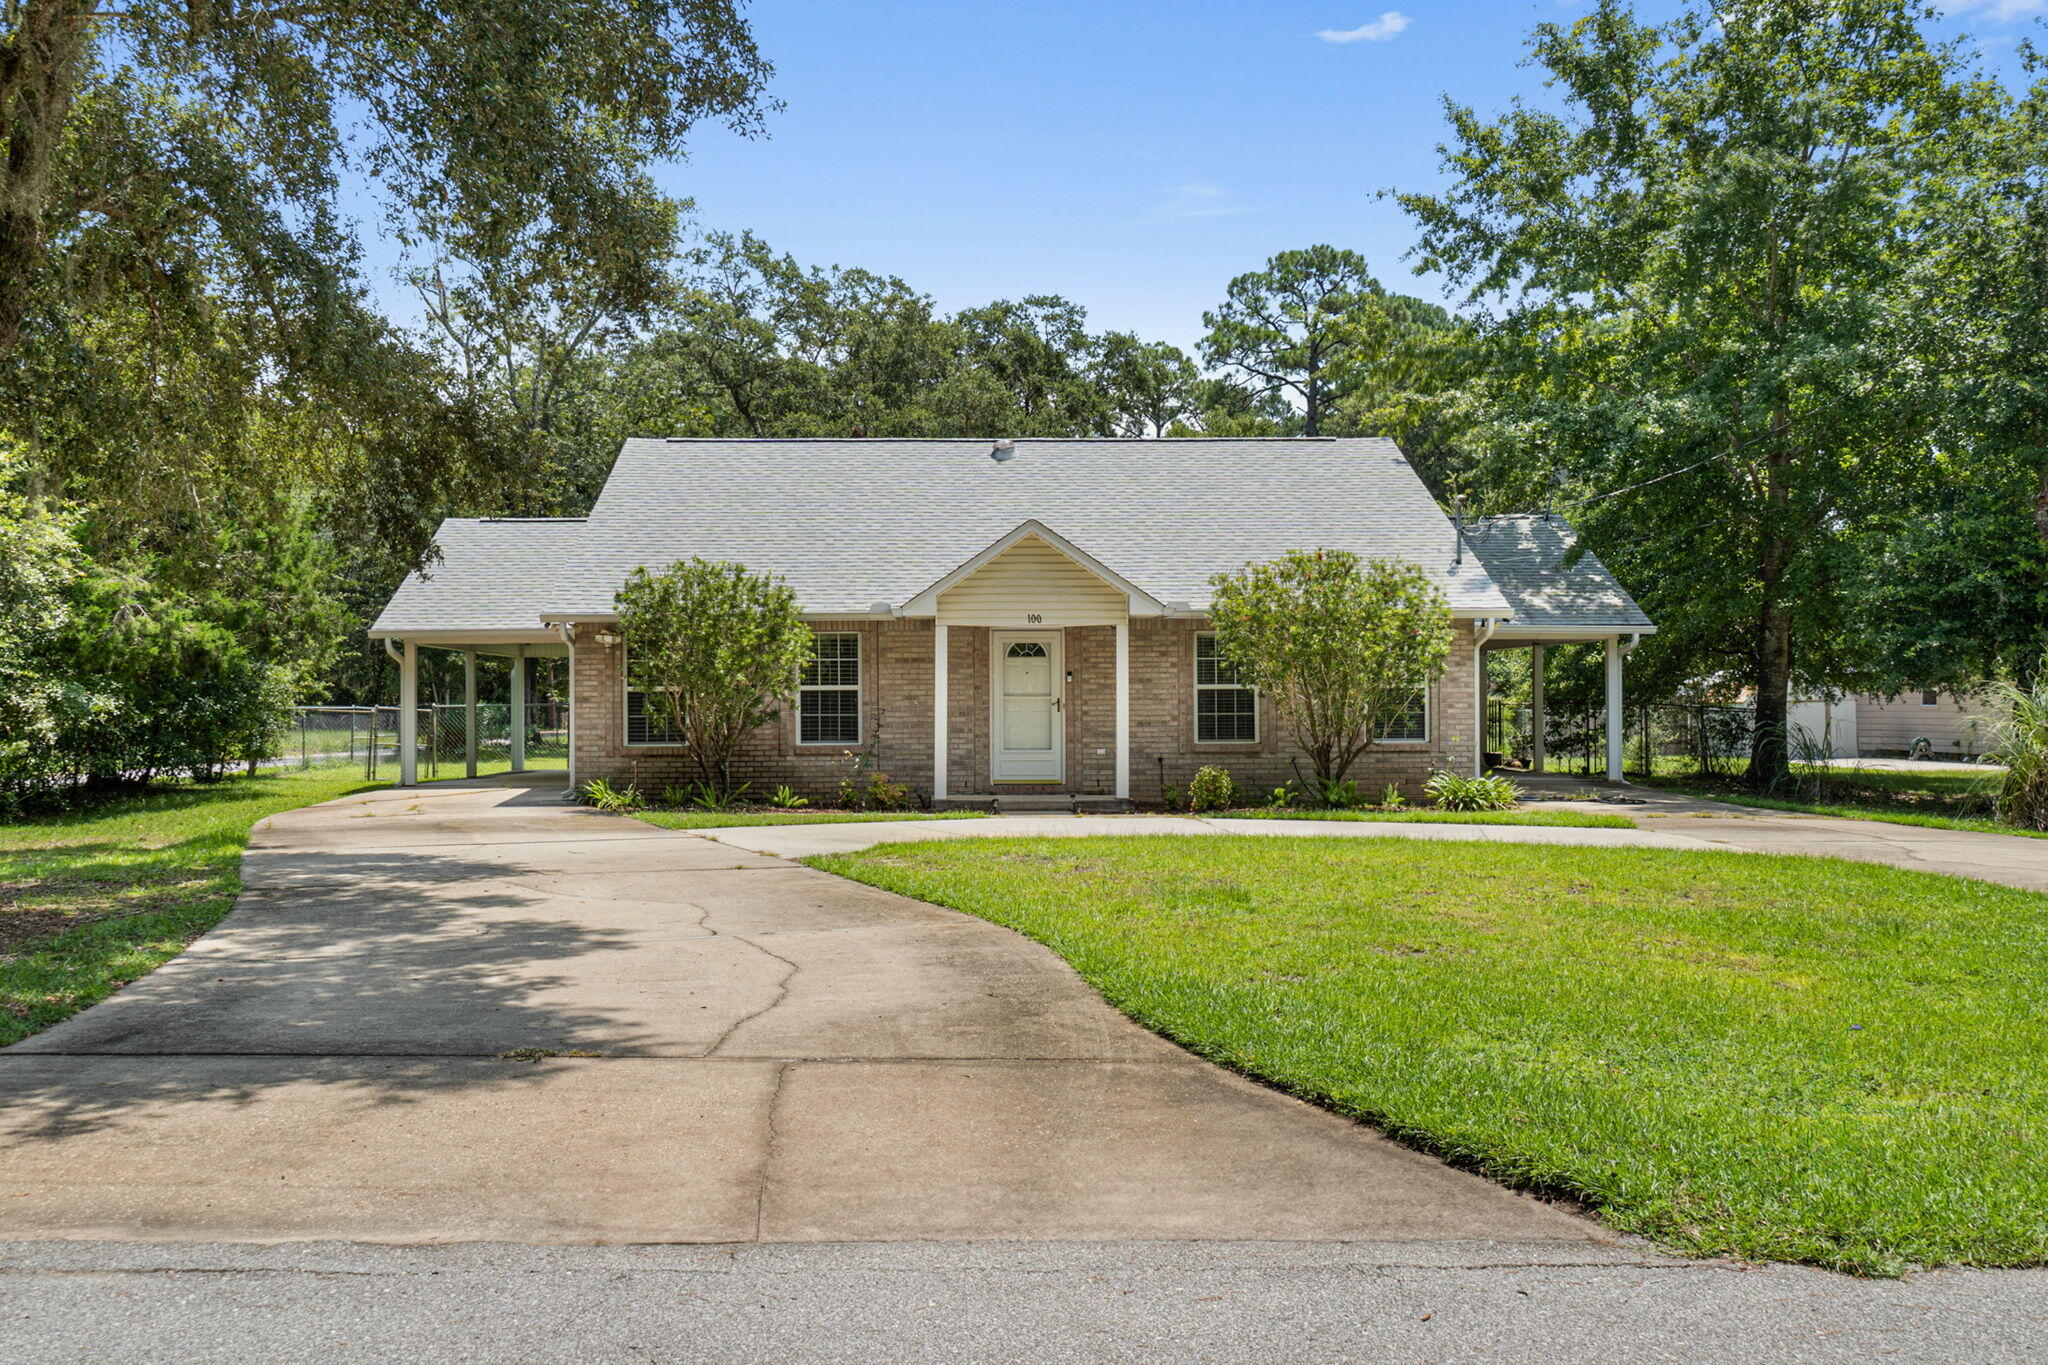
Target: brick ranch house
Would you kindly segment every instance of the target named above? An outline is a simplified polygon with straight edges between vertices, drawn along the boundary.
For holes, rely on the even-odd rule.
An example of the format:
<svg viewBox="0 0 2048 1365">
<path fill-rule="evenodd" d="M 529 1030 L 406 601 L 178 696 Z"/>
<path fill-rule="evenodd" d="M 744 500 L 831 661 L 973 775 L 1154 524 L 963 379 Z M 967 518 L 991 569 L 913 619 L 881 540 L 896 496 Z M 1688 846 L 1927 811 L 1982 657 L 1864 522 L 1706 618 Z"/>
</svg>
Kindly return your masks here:
<svg viewBox="0 0 2048 1365">
<path fill-rule="evenodd" d="M 1554 518 L 1498 518 L 1457 531 L 1393 443 L 1376 437 L 1158 440 L 629 439 L 587 519 L 451 519 L 438 530 L 439 563 L 405 580 L 371 630 L 401 661 L 401 724 L 415 716 L 419 648 L 511 656 L 513 704 L 523 702 L 525 657 L 569 656 L 571 782 L 601 777 L 653 791 L 696 775 L 645 694 L 617 634 L 614 594 L 632 570 L 699 555 L 782 576 L 817 633 L 818 652 L 795 705 L 752 737 L 733 777 L 829 798 L 856 750 L 934 803 L 985 802 L 1007 795 L 1152 805 L 1207 763 L 1265 787 L 1309 771 L 1271 705 L 1215 659 L 1206 616 L 1211 577 L 1300 548 L 1329 548 L 1417 563 L 1442 587 L 1456 621 L 1448 667 L 1353 770 L 1367 789 L 1397 783 L 1414 795 L 1431 769 L 1478 770 L 1482 707 L 1473 687 L 1487 649 L 1605 641 L 1611 713 L 1620 714 L 1621 657 L 1652 624 L 1591 554 L 1570 561 L 1571 532 Z"/>
</svg>

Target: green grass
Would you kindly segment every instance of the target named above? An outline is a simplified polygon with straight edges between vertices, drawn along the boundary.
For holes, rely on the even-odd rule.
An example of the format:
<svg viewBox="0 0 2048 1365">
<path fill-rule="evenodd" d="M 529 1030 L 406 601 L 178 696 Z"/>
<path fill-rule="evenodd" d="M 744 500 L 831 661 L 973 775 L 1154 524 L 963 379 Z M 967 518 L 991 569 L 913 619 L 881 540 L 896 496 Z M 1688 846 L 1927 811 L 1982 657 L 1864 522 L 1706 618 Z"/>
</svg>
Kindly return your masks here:
<svg viewBox="0 0 2048 1365">
<path fill-rule="evenodd" d="M 985 818 L 983 812 L 966 810 L 939 812 L 863 812 L 832 810 L 752 811 L 660 810 L 635 812 L 637 818 L 664 828 L 682 830 L 743 826 L 824 824 Z"/>
<path fill-rule="evenodd" d="M 1432 810 L 1412 810 L 1390 811 L 1248 808 L 1212 813 L 1208 818 L 1322 820 L 1483 825 L 1525 825 L 1586 828 L 1635 828 L 1635 822 L 1625 816 L 1565 811 L 1462 812 Z"/>
<path fill-rule="evenodd" d="M 903 844 L 810 860 L 825 870 L 982 916 L 1047 944 L 1132 1017 L 1209 1058 L 1356 1117 L 1514 1186 L 1574 1195 L 1615 1225 L 1687 1253 L 1804 1262 L 1861 1273 L 1893 1274 L 1915 1264 L 2039 1265 L 2048 1255 L 2048 1090 L 2048 896 L 1866 863 L 1758 855 L 1369 840 L 1157 837 L 1074 840 L 995 839 Z"/>
<path fill-rule="evenodd" d="M 1818 789 L 1811 785 L 1819 770 L 1802 766 L 1794 769 L 1803 779 L 1799 788 L 1766 795 L 1751 792 L 1734 779 L 1703 779 L 1696 776 L 1632 777 L 1643 785 L 1684 792 L 1740 806 L 1927 827 L 2048 839 L 2048 832 L 2022 829 L 1996 820 L 1989 815 L 1999 776 L 1997 772 L 1863 770 L 1844 766 L 1828 767 Z"/>
<path fill-rule="evenodd" d="M 227 913 L 240 889 L 240 857 L 253 824 L 269 814 L 380 786 L 349 770 L 316 769 L 309 772 L 272 773 L 176 787 L 116 799 L 75 812 L 0 825 L 0 1045 L 9 1044 L 58 1022 L 174 957 Z"/>
</svg>

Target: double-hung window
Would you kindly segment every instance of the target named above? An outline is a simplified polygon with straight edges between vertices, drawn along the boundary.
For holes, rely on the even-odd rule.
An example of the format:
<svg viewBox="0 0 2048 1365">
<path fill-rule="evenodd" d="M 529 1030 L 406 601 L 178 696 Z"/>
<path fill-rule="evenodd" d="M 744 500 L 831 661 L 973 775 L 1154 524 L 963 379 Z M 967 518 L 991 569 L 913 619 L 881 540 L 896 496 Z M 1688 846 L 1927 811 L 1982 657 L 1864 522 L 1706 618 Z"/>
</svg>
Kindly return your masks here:
<svg viewBox="0 0 2048 1365">
<path fill-rule="evenodd" d="M 1195 638 L 1196 743 L 1257 743 L 1257 692 L 1241 682 L 1237 668 L 1219 656 L 1214 634 L 1198 633 Z"/>
<path fill-rule="evenodd" d="M 1426 684 L 1403 709 L 1390 715 L 1378 738 L 1380 742 L 1400 744 L 1412 743 L 1419 744 L 1428 742 L 1429 691 Z"/>
<path fill-rule="evenodd" d="M 857 745 L 860 741 L 860 636 L 856 631 L 815 634 L 815 657 L 803 670 L 798 701 L 798 743 L 806 744 Z"/>
<path fill-rule="evenodd" d="M 687 742 L 685 733 L 675 722 L 668 699 L 673 689 L 647 686 L 647 680 L 637 675 L 629 654 L 624 660 L 626 740 L 628 746 L 681 745 Z"/>
</svg>

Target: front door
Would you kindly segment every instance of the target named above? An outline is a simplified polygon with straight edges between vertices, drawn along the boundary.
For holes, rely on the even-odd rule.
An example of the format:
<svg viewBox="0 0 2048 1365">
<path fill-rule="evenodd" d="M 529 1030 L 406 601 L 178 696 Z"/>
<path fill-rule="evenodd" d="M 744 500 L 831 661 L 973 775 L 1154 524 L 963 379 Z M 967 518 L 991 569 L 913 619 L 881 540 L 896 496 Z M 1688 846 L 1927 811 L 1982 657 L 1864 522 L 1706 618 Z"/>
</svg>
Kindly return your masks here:
<svg viewBox="0 0 2048 1365">
<path fill-rule="evenodd" d="M 1064 710 L 1061 663 L 1062 635 L 1058 632 L 993 632 L 992 747 L 993 781 L 1002 782 L 1060 783 L 1063 779 Z"/>
</svg>

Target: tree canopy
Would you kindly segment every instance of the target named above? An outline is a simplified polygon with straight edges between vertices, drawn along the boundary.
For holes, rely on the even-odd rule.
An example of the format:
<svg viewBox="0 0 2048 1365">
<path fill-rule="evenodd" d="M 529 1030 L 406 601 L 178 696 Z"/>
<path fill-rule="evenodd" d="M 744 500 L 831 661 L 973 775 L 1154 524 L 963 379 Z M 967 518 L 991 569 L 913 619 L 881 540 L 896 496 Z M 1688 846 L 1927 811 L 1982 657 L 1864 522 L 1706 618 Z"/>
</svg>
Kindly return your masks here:
<svg viewBox="0 0 2048 1365">
<path fill-rule="evenodd" d="M 1538 25 L 1530 49 L 1564 106 L 1556 113 L 1519 105 L 1495 120 L 1452 105 L 1447 192 L 1401 196 L 1422 229 L 1421 263 L 1459 279 L 1489 310 L 1474 335 L 1484 351 L 1453 401 L 1476 417 L 1475 439 L 1495 452 L 1491 486 L 1531 507 L 1554 467 L 1588 490 L 1617 493 L 1577 512 L 1611 568 L 1641 589 L 1660 630 L 1652 645 L 1696 673 L 1722 668 L 1749 683 L 1758 709 L 1751 778 L 1769 786 L 1785 772 L 1787 699 L 1794 679 L 1877 680 L 1855 595 L 1868 535 L 1922 482 L 1943 409 L 1921 341 L 1918 205 L 1956 173 L 1987 96 L 1952 47 L 1930 45 L 1921 31 L 1929 11 L 1906 0 L 1806 0 L 1717 11 L 1694 5 L 1668 25 L 1643 24 L 1618 0 L 1605 0 L 1577 22 Z"/>
</svg>

